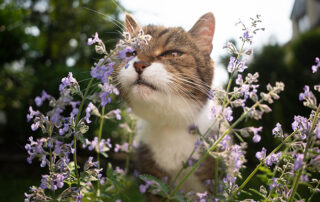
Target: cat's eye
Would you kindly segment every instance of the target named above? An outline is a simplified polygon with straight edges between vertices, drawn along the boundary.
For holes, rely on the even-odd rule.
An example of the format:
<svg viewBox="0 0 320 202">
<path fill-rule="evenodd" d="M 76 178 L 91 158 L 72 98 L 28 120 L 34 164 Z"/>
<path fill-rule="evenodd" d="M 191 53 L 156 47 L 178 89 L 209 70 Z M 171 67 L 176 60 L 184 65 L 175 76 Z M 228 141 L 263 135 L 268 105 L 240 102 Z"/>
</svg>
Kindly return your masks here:
<svg viewBox="0 0 320 202">
<path fill-rule="evenodd" d="M 166 51 L 159 55 L 159 57 L 175 57 L 182 56 L 183 54 L 183 52 L 176 50 L 168 50 L 170 51 Z"/>
<path fill-rule="evenodd" d="M 135 51 L 131 52 L 127 52 L 126 54 L 126 57 L 130 57 L 138 55 L 137 54 L 137 52 Z"/>
</svg>

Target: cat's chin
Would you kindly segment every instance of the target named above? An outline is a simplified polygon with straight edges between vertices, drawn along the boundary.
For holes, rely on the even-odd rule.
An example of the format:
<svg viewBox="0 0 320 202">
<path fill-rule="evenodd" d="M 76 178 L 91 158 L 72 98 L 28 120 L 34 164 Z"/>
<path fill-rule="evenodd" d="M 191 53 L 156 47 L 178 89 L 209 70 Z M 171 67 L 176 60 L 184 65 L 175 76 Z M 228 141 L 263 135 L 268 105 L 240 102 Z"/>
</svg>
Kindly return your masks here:
<svg viewBox="0 0 320 202">
<path fill-rule="evenodd" d="M 132 95 L 136 97 L 142 96 L 143 97 L 150 95 L 156 91 L 157 91 L 156 89 L 148 85 L 142 84 L 136 84 L 132 86 L 131 91 Z"/>
</svg>

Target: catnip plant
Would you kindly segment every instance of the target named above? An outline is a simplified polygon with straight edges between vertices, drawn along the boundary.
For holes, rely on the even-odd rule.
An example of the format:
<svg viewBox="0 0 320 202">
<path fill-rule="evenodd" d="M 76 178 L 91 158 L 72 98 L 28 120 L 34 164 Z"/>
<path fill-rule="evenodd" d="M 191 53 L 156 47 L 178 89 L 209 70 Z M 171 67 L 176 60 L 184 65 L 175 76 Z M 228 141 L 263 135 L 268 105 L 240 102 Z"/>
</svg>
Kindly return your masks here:
<svg viewBox="0 0 320 202">
<path fill-rule="evenodd" d="M 260 162 L 247 178 L 243 179 L 242 174 L 246 161 L 245 154 L 248 141 L 260 142 L 263 137 L 259 134 L 263 129 L 263 125 L 257 128 L 252 126 L 239 129 L 239 123 L 244 122 L 249 119 L 261 120 L 263 114 L 272 112 L 269 105 L 279 98 L 280 92 L 284 90 L 284 84 L 280 82 L 266 85 L 266 90 L 259 93 L 258 73 L 245 73 L 248 56 L 252 55 L 254 35 L 265 29 L 259 26 L 261 22 L 259 14 L 250 20 L 249 26 L 240 20 L 236 24 L 243 32 L 240 38 L 241 45 L 239 49 L 231 42 L 226 42 L 223 48 L 231 55 L 227 69 L 230 75 L 226 89 L 211 89 L 210 101 L 215 103 L 208 118 L 212 121 L 211 127 L 203 134 L 199 132 L 197 126 L 189 126 L 190 135 L 198 135 L 198 139 L 188 160 L 182 164 L 181 169 L 170 183 L 150 175 L 134 173 L 142 180 L 138 190 L 143 194 L 147 192 L 161 196 L 165 201 L 230 201 L 239 200 L 240 195 L 246 201 L 260 200 L 265 201 L 285 201 L 304 200 L 311 201 L 319 190 L 320 180 L 314 176 L 319 173 L 320 163 L 319 151 L 320 137 L 320 106 L 316 95 L 320 93 L 320 84 L 313 86 L 313 91 L 307 84 L 297 98 L 311 111 L 308 117 L 298 116 L 293 117 L 292 130 L 289 134 L 282 130 L 281 123 L 277 123 L 270 134 L 282 142 L 269 153 L 263 146 L 255 155 Z M 151 40 L 151 36 L 144 34 L 141 29 L 137 36 L 133 37 L 127 32 L 123 33 L 122 38 L 113 50 L 107 51 L 105 45 L 96 32 L 88 41 L 88 46 L 95 45 L 95 51 L 103 57 L 94 64 L 90 72 L 91 78 L 88 85 L 83 91 L 77 81 L 70 72 L 67 77 L 63 78 L 59 87 L 60 95 L 57 99 L 43 91 L 41 95 L 35 98 L 35 103 L 38 108 L 47 101 L 51 110 L 46 113 L 42 113 L 30 106 L 26 121 L 31 122 L 32 131 L 41 130 L 43 136 L 37 139 L 30 137 L 25 147 L 29 155 L 27 159 L 28 163 L 39 161 L 40 167 L 47 168 L 47 173 L 43 175 L 39 186 L 31 186 L 29 192 L 25 193 L 26 201 L 57 201 L 66 200 L 79 201 L 86 200 L 109 201 L 119 201 L 126 199 L 120 196 L 133 179 L 126 177 L 129 173 L 130 154 L 135 145 L 133 137 L 135 129 L 135 121 L 129 110 L 112 109 L 108 111 L 106 107 L 112 102 L 112 95 L 118 95 L 119 91 L 113 84 L 111 75 L 116 64 L 128 68 L 128 63 L 133 57 L 131 53 L 145 45 Z M 184 193 L 180 189 L 184 183 L 201 165 L 210 156 L 215 159 L 215 179 L 204 181 L 209 191 L 202 193 L 190 192 Z M 128 136 L 127 143 L 113 143 L 110 138 L 103 139 L 102 131 L 105 120 L 111 119 L 119 120 L 127 119 L 120 125 Z M 108 158 L 108 153 L 111 149 L 115 152 L 127 152 L 124 170 L 109 164 L 103 168 L 101 157 Z M 259 191 L 245 186 L 255 176 L 258 171 L 263 173 L 268 179 L 266 183 L 261 185 Z M 93 114 L 99 121 L 98 135 L 91 140 L 86 137 Z M 96 153 L 96 157 L 90 156 L 86 162 L 80 165 L 77 154 L 78 147 L 85 148 Z M 296 191 L 302 182 L 310 188 L 311 196 L 303 200 Z M 316 58 L 315 63 L 311 69 L 315 75 L 320 67 L 319 58 Z M 98 82 L 99 92 L 89 93 L 94 81 Z M 193 157 L 194 153 L 200 150 L 201 154 L 200 160 Z M 242 111 L 239 117 L 235 116 L 233 112 L 236 108 Z M 238 139 L 239 144 L 233 143 L 232 139 Z"/>
</svg>

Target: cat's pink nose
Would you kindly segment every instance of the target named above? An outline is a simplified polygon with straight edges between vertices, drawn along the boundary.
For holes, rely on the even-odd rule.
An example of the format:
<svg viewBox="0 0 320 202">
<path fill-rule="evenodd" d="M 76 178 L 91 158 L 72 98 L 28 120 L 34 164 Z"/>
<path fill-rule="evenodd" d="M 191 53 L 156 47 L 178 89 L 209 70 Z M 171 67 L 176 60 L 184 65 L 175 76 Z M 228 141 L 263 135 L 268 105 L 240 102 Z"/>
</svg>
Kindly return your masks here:
<svg viewBox="0 0 320 202">
<path fill-rule="evenodd" d="M 150 63 L 149 63 L 142 61 L 137 61 L 139 62 L 134 62 L 134 67 L 136 71 L 138 74 L 142 74 L 143 70 L 149 66 L 150 66 Z"/>
</svg>

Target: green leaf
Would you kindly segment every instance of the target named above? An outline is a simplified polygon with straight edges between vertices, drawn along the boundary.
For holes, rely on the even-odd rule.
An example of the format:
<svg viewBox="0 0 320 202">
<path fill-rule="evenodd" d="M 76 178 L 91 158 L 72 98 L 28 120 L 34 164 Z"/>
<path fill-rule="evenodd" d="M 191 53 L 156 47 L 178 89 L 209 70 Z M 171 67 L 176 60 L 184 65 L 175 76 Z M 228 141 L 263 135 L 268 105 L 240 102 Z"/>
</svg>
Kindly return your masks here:
<svg viewBox="0 0 320 202">
<path fill-rule="evenodd" d="M 84 137 L 83 134 L 78 134 L 77 137 L 78 141 L 79 139 L 80 141 L 83 145 L 86 145 L 86 142 Z"/>
<path fill-rule="evenodd" d="M 258 191 L 254 189 L 250 188 L 249 189 L 250 191 L 263 198 L 265 198 L 265 195 L 264 195 Z"/>
<path fill-rule="evenodd" d="M 151 175 L 145 174 L 140 174 L 142 175 L 138 175 L 140 176 L 138 177 L 144 181 L 148 181 L 155 182 L 160 186 L 157 188 L 160 188 L 160 192 L 161 192 L 167 196 L 168 194 L 169 189 L 167 185 L 162 181 L 155 177 Z"/>
<path fill-rule="evenodd" d="M 108 157 L 107 153 L 103 152 L 100 152 L 101 156 L 102 154 L 105 158 L 109 158 Z"/>
</svg>

